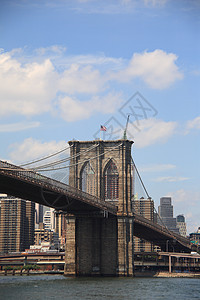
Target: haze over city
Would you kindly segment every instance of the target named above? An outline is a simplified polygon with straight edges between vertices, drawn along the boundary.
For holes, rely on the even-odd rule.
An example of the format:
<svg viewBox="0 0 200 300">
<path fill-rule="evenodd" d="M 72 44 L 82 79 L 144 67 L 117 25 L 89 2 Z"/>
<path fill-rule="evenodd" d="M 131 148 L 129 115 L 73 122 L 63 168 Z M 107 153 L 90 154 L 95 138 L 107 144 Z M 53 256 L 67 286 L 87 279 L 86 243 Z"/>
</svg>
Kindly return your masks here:
<svg viewBox="0 0 200 300">
<path fill-rule="evenodd" d="M 188 232 L 196 231 L 199 226 L 200 195 L 199 184 L 200 167 L 199 158 L 200 105 L 199 96 L 200 62 L 199 53 L 200 1 L 143 0 L 100 1 L 28 0 L 3 0 L 0 4 L 0 29 L 1 41 L 0 64 L 0 128 L 1 140 L 0 159 L 19 164 L 57 151 L 67 146 L 67 141 L 74 139 L 81 140 L 91 140 L 100 137 L 100 125 L 104 125 L 109 129 L 115 127 L 115 133 L 108 131 L 106 138 L 122 138 L 129 110 L 124 110 L 125 106 L 135 108 L 130 117 L 127 134 L 134 142 L 132 155 L 150 195 L 158 207 L 160 197 L 171 196 L 174 207 L 174 215 L 184 214 L 187 222 Z"/>
</svg>

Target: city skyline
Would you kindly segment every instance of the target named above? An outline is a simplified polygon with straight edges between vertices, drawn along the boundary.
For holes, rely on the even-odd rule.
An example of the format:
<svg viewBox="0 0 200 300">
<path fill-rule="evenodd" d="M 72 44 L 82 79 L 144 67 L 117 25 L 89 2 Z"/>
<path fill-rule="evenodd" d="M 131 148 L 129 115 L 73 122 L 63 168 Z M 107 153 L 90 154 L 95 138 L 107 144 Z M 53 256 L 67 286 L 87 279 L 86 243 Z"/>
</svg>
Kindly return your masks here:
<svg viewBox="0 0 200 300">
<path fill-rule="evenodd" d="M 122 137 L 128 111 L 124 109 L 127 103 L 136 106 L 143 105 L 134 111 L 139 115 L 138 120 L 131 114 L 127 137 L 134 140 L 133 157 L 150 195 L 158 208 L 160 198 L 165 196 L 172 197 L 174 208 L 174 215 L 184 214 L 189 232 L 195 232 L 199 226 L 200 195 L 199 186 L 199 133 L 200 127 L 199 98 L 200 94 L 199 85 L 200 69 L 199 48 L 200 6 L 198 1 L 143 0 L 139 1 L 124 0 L 118 1 L 63 1 L 59 0 L 25 1 L 7 0 L 0 3 L 0 22 L 1 42 L 0 63 L 0 128 L 1 142 L 0 159 L 10 161 L 17 164 L 55 152 L 67 146 L 67 140 L 90 140 L 100 136 L 100 125 L 114 126 L 118 133 L 110 137 Z"/>
</svg>

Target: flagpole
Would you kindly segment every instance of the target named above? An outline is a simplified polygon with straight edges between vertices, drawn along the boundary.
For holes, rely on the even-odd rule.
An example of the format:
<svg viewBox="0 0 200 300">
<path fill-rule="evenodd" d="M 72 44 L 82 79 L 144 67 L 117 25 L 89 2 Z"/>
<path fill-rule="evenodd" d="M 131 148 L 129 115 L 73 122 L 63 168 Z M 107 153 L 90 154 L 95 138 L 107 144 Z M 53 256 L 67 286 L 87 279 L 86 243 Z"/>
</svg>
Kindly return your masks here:
<svg viewBox="0 0 200 300">
<path fill-rule="evenodd" d="M 101 139 L 101 126 L 100 128 L 100 141 Z"/>
</svg>

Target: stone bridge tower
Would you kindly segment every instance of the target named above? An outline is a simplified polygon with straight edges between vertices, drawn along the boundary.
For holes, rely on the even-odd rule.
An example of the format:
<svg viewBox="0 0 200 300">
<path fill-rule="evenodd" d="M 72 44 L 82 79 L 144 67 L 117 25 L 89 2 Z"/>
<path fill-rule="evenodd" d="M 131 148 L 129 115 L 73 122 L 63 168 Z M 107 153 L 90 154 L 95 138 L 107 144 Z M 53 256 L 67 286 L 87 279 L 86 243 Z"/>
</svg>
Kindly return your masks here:
<svg viewBox="0 0 200 300">
<path fill-rule="evenodd" d="M 127 140 L 122 140 L 108 141 L 97 140 L 93 141 L 70 141 L 70 164 L 69 185 L 70 185 L 111 203 L 118 207 L 117 217 L 103 212 L 102 214 L 84 215 L 81 213 L 75 216 L 67 216 L 67 233 L 65 271 L 65 275 L 83 275 L 126 276 L 133 275 L 133 246 L 133 217 L 131 207 L 132 184 L 133 180 L 131 164 L 131 147 L 134 142 Z"/>
</svg>

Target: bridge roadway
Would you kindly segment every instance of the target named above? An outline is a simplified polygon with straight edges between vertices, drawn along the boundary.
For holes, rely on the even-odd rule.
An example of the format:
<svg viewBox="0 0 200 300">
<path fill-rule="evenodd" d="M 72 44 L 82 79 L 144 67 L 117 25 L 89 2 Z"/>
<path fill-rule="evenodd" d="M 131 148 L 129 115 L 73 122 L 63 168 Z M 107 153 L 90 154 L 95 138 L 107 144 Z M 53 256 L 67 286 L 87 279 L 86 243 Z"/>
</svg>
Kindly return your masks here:
<svg viewBox="0 0 200 300">
<path fill-rule="evenodd" d="M 117 214 L 117 207 L 94 196 L 75 188 L 63 183 L 39 174 L 40 173 L 33 172 L 6 162 L 0 161 L 0 192 L 8 194 L 13 196 L 32 201 L 37 203 L 73 214 L 84 213 L 96 213 L 104 211 L 115 215 Z"/>
<path fill-rule="evenodd" d="M 31 201 L 47 206 L 75 215 L 84 215 L 108 216 L 109 214 L 115 216 L 117 215 L 117 206 L 68 185 L 50 178 L 44 176 L 37 173 L 6 162 L 0 161 L 0 192 Z M 160 246 L 162 250 L 166 250 L 166 248 L 170 251 L 191 252 L 191 245 L 189 239 L 183 237 L 170 231 L 165 227 L 152 222 L 141 216 L 134 214 L 131 216 L 126 216 L 127 218 L 131 218 L 134 223 L 134 235 L 145 240 L 154 242 L 154 244 Z"/>
</svg>

